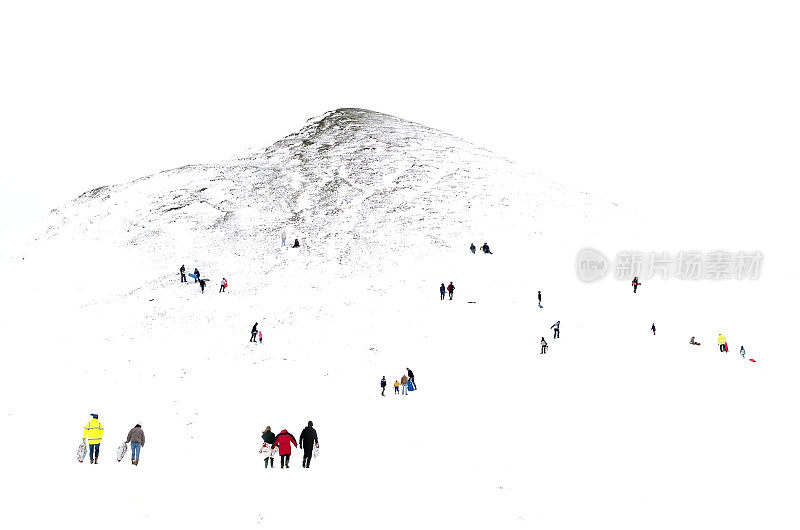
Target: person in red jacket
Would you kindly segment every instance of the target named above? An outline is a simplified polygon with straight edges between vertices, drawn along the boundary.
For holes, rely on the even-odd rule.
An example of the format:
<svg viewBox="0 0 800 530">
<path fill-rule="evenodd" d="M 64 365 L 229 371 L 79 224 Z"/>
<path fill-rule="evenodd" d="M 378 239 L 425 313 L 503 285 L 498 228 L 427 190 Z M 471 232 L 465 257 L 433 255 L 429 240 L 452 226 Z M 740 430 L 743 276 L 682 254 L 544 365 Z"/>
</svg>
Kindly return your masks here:
<svg viewBox="0 0 800 530">
<path fill-rule="evenodd" d="M 281 468 L 284 468 L 284 461 L 286 468 L 289 468 L 289 461 L 291 454 L 291 443 L 297 448 L 297 442 L 294 436 L 285 429 L 283 429 L 276 438 L 272 446 L 273 450 L 277 445 L 279 448 L 279 452 L 281 464 Z"/>
</svg>

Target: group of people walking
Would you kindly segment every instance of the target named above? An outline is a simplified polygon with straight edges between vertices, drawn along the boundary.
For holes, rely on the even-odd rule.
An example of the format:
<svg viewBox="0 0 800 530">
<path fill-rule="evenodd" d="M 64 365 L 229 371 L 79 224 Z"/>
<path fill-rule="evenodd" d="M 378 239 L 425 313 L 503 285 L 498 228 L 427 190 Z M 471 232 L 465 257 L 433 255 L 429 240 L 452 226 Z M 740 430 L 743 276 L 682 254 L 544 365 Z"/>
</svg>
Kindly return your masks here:
<svg viewBox="0 0 800 530">
<path fill-rule="evenodd" d="M 484 252 L 484 254 L 493 254 L 490 249 L 488 244 L 485 242 L 480 248 L 480 250 Z M 475 254 L 476 250 L 474 243 L 471 243 L 469 248 L 472 253 Z"/>
<path fill-rule="evenodd" d="M 444 283 L 441 284 L 440 289 L 441 300 L 445 300 L 445 294 L 449 292 L 449 300 L 453 300 L 453 295 L 455 288 L 453 282 L 450 282 L 448 286 L 446 288 Z"/>
<path fill-rule="evenodd" d="M 289 463 L 292 450 L 292 445 L 297 448 L 298 444 L 296 438 L 285 429 L 281 430 L 279 434 L 275 435 L 271 430 L 269 425 L 262 433 L 262 453 L 266 452 L 267 456 L 264 458 L 265 468 L 274 467 L 274 455 L 276 448 L 280 459 L 280 468 L 289 468 Z M 317 433 L 313 426 L 313 422 L 309 421 L 307 425 L 301 432 L 299 446 L 304 452 L 303 456 L 302 467 L 309 468 L 312 457 L 314 453 L 319 447 L 319 443 Z"/>
<path fill-rule="evenodd" d="M 205 288 L 208 281 L 211 281 L 207 278 L 201 278 L 198 268 L 195 268 L 192 274 L 195 281 L 194 283 L 199 283 L 201 290 L 201 294 L 204 293 Z M 186 270 L 185 265 L 182 264 L 179 270 L 180 277 L 181 279 L 181 283 L 188 283 L 186 276 Z M 227 279 L 223 277 L 220 283 L 219 293 L 225 292 L 226 288 L 228 287 L 228 283 Z"/>
<path fill-rule="evenodd" d="M 397 394 L 407 395 L 408 391 L 412 391 L 416 390 L 414 379 L 414 374 L 412 370 L 406 367 L 407 375 L 405 373 L 398 382 L 398 379 L 394 383 L 394 393 Z M 385 391 L 387 383 L 385 376 L 383 376 L 380 382 L 381 391 L 381 395 L 385 397 Z"/>
<path fill-rule="evenodd" d="M 102 440 L 104 429 L 98 414 L 92 413 L 89 420 L 84 426 L 81 445 L 79 448 L 79 461 L 83 461 L 83 456 L 88 440 L 88 447 L 91 464 L 98 464 L 99 460 L 100 447 Z M 131 464 L 138 466 L 141 448 L 145 445 L 145 436 L 140 423 L 138 423 L 130 430 L 124 443 L 125 444 L 131 443 Z"/>
</svg>

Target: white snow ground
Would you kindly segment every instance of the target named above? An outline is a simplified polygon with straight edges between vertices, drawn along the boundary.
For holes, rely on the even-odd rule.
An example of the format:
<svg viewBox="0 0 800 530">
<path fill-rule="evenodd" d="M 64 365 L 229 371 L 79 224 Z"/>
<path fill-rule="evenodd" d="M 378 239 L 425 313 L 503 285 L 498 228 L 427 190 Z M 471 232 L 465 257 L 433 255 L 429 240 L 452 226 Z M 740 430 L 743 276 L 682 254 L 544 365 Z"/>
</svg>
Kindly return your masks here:
<svg viewBox="0 0 800 530">
<path fill-rule="evenodd" d="M 678 250 L 656 220 L 633 217 L 612 205 L 517 171 L 512 164 L 445 133 L 376 113 L 346 108 L 325 115 L 267 149 L 253 149 L 227 162 L 182 168 L 87 194 L 53 214 L 40 241 L 6 259 L 5 336 L 10 337 L 0 389 L 5 528 L 41 528 L 66 526 L 243 528 L 292 524 L 302 527 L 548 528 L 796 528 L 797 470 L 795 360 L 784 352 L 786 337 L 773 333 L 772 296 L 782 283 L 778 268 L 766 266 L 759 282 L 689 282 L 649 280 L 635 296 L 627 283 L 609 279 L 590 286 L 577 281 L 574 266 L 575 253 L 586 244 L 605 250 Z M 305 471 L 295 450 L 290 470 L 264 469 L 258 451 L 264 426 L 297 434 L 310 418 L 319 432 L 321 453 Z M 90 412 L 98 412 L 105 429 L 100 465 L 78 464 L 74 454 Z M 115 460 L 116 447 L 137 421 L 148 436 L 138 468 Z M 194 283 L 180 285 L 176 271 L 182 262 L 212 279 L 204 295 Z M 407 366 L 414 370 L 420 390 L 394 397 L 391 386 Z M 732 240 L 723 230 L 695 235 L 691 247 L 710 250 Z M 454 281 L 455 300 L 439 301 L 438 285 Z M 470 255 L 467 246 L 489 241 L 495 255 Z M 300 251 L 280 247 L 279 234 L 285 227 L 289 241 L 301 238 Z M 714 339 L 720 331 L 728 337 L 732 352 L 720 355 Z M 264 345 L 247 343 L 254 321 L 264 332 Z M 736 353 L 742 343 L 757 363 L 744 362 Z M 548 327 L 562 321 L 562 338 L 554 341 Z M 538 354 L 541 335 L 552 345 L 546 357 Z M 216 292 L 222 275 L 231 282 L 227 294 Z M 390 386 L 381 398 L 379 380 L 385 374 Z M 693 334 L 704 343 L 699 349 L 686 344 Z M 542 289 L 544 309 L 536 308 L 535 292 Z"/>
</svg>

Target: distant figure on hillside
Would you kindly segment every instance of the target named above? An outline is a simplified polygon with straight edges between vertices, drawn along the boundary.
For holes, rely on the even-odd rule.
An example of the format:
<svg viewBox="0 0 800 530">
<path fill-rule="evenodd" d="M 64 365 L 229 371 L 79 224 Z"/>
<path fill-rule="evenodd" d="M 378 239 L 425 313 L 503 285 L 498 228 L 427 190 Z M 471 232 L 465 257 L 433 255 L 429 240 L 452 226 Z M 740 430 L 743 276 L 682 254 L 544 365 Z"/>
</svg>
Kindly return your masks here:
<svg viewBox="0 0 800 530">
<path fill-rule="evenodd" d="M 744 346 L 741 346 L 740 349 L 740 354 L 744 359 L 745 357 L 745 350 Z"/>
<path fill-rule="evenodd" d="M 638 286 L 641 285 L 638 279 L 638 276 L 635 276 L 632 282 L 633 290 L 633 292 L 636 293 L 637 291 Z"/>
<path fill-rule="evenodd" d="M 309 468 L 314 448 L 319 447 L 318 439 L 316 431 L 313 427 L 313 422 L 309 421 L 307 426 L 302 431 L 300 435 L 300 448 L 304 449 L 303 464 L 303 468 Z"/>
<path fill-rule="evenodd" d="M 455 288 L 452 282 L 451 281 L 447 288 L 447 290 L 449 294 L 449 300 L 451 300 L 453 299 L 453 295 Z"/>
<path fill-rule="evenodd" d="M 291 454 L 291 443 L 297 448 L 297 443 L 295 437 L 284 428 L 277 436 L 271 447 L 274 449 L 277 445 L 279 449 L 281 468 L 289 468 L 289 462 Z"/>
<path fill-rule="evenodd" d="M 286 234 L 284 230 L 281 235 L 281 246 L 285 246 L 286 238 Z"/>
<path fill-rule="evenodd" d="M 440 292 L 441 300 L 444 300 L 445 298 L 446 288 L 444 283 L 442 283 L 440 287 Z"/>
<path fill-rule="evenodd" d="M 220 288 L 219 292 L 224 292 L 228 285 L 227 279 L 223 277 L 223 278 L 221 281 Z"/>
<path fill-rule="evenodd" d="M 654 323 L 652 323 L 651 328 L 651 329 L 653 333 L 653 335 L 656 335 L 656 328 Z"/>
<path fill-rule="evenodd" d="M 132 465 L 138 465 L 140 454 L 140 449 L 145 445 L 145 437 L 141 425 L 137 423 L 129 432 L 127 436 L 126 443 L 131 443 L 131 453 Z"/>
<path fill-rule="evenodd" d="M 542 296 L 541 291 L 538 291 L 538 307 L 541 308 L 542 308 L 541 301 L 542 303 Z"/>
<path fill-rule="evenodd" d="M 186 276 L 185 272 L 186 270 L 184 265 L 181 265 L 180 270 L 181 283 L 183 283 L 187 282 Z"/>
<path fill-rule="evenodd" d="M 408 381 L 408 377 L 404 374 L 401 379 L 400 383 L 402 388 L 402 395 L 407 395 L 408 387 L 407 388 Z"/>
<path fill-rule="evenodd" d="M 408 378 L 414 388 L 416 388 L 415 380 L 414 379 L 414 375 L 413 371 L 409 368 L 407 368 Z"/>
<path fill-rule="evenodd" d="M 198 269 L 196 267 L 194 270 L 195 279 L 195 283 L 197 283 L 198 282 L 200 277 L 200 273 Z"/>
<path fill-rule="evenodd" d="M 263 340 L 263 337 L 262 332 L 260 329 L 258 332 L 258 340 L 259 344 L 261 344 Z"/>
<path fill-rule="evenodd" d="M 541 350 L 540 354 L 546 354 L 547 348 L 548 347 L 547 343 L 544 338 L 545 337 L 541 337 Z"/>
<path fill-rule="evenodd" d="M 384 396 L 385 396 L 385 388 L 387 383 L 385 377 L 386 376 L 383 376 L 380 382 L 380 385 L 382 389 L 381 395 Z"/>
<path fill-rule="evenodd" d="M 555 323 L 549 328 L 554 330 L 554 339 L 556 339 L 560 337 L 560 320 Z"/>
<path fill-rule="evenodd" d="M 297 239 L 295 239 L 294 244 L 293 243 L 292 248 L 299 248 L 300 246 L 299 240 Z"/>
<path fill-rule="evenodd" d="M 718 343 L 720 350 L 720 352 L 727 352 L 728 350 L 727 340 L 724 335 L 720 334 L 718 336 Z"/>
<path fill-rule="evenodd" d="M 256 342 L 256 336 L 258 331 L 257 328 L 258 323 L 256 322 L 252 328 L 251 333 L 251 337 L 250 341 L 252 342 Z"/>
<path fill-rule="evenodd" d="M 476 251 L 476 249 L 474 243 L 471 243 L 469 248 L 474 255 Z"/>
<path fill-rule="evenodd" d="M 396 395 L 400 393 L 399 392 L 400 383 L 396 380 L 394 384 L 394 390 Z"/>
<path fill-rule="evenodd" d="M 88 437 L 89 452 L 91 464 L 97 464 L 99 456 L 99 449 L 103 434 L 104 429 L 103 425 L 99 422 L 99 418 L 98 414 L 91 414 L 91 418 L 86 424 L 83 430 L 83 441 L 86 442 Z"/>
<path fill-rule="evenodd" d="M 490 250 L 490 249 L 486 241 L 480 249 L 486 254 L 493 254 Z"/>
<path fill-rule="evenodd" d="M 264 443 L 264 448 L 269 447 L 271 448 L 274 442 L 276 437 L 274 433 L 271 431 L 271 427 L 267 426 L 265 430 L 262 433 L 262 439 Z M 274 457 L 270 456 L 271 454 L 271 449 L 265 454 L 269 455 L 264 459 L 265 463 L 265 468 L 274 467 Z"/>
<path fill-rule="evenodd" d="M 200 279 L 199 282 L 201 290 L 201 294 L 204 293 L 205 283 L 206 283 L 205 279 Z"/>
</svg>

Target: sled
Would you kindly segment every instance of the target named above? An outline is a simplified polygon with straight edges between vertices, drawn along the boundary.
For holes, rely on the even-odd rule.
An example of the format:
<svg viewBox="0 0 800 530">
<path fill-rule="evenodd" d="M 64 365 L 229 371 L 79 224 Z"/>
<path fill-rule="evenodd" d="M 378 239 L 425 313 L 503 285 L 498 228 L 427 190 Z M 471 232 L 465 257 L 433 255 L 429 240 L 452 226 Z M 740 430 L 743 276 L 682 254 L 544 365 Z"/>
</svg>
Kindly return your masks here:
<svg viewBox="0 0 800 530">
<path fill-rule="evenodd" d="M 414 391 L 416 388 L 414 384 L 410 381 L 407 384 L 407 388 L 409 392 Z"/>
<path fill-rule="evenodd" d="M 319 455 L 319 445 L 317 444 L 315 444 L 312 454 L 314 458 L 318 457 Z"/>
<path fill-rule="evenodd" d="M 198 279 L 198 276 L 193 274 L 194 273 L 188 273 L 187 276 L 191 277 L 196 280 Z"/>
<path fill-rule="evenodd" d="M 272 448 L 267 445 L 267 443 L 264 443 L 259 451 L 259 453 L 264 454 L 269 457 L 274 455 L 276 451 L 277 447 L 276 448 Z"/>
<path fill-rule="evenodd" d="M 756 360 L 751 358 L 749 360 L 750 362 L 754 362 L 755 364 Z"/>
<path fill-rule="evenodd" d="M 82 441 L 77 451 L 77 459 L 79 463 L 82 463 L 85 458 L 87 451 L 87 447 L 85 441 Z"/>
<path fill-rule="evenodd" d="M 117 452 L 117 461 L 120 462 L 124 457 L 127 451 L 127 443 L 123 443 L 118 447 Z"/>
</svg>

